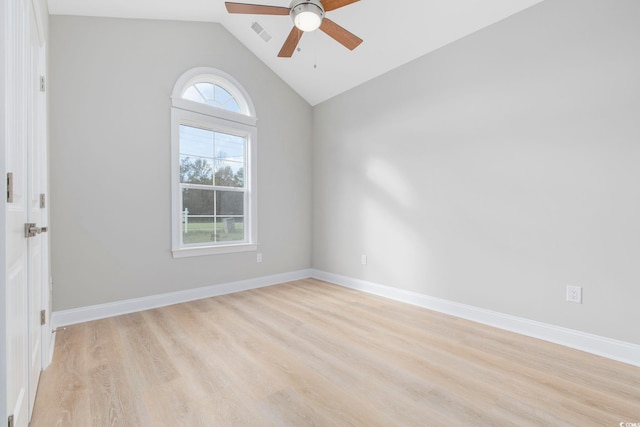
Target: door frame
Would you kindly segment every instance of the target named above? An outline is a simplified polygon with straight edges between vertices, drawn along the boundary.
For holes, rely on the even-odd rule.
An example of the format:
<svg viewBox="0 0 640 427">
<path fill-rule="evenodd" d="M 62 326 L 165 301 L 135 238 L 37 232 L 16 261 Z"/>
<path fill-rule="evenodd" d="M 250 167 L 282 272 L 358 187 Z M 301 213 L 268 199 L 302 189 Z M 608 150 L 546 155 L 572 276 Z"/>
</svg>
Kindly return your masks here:
<svg viewBox="0 0 640 427">
<path fill-rule="evenodd" d="M 7 275 L 6 266 L 6 211 L 7 207 L 5 191 L 6 191 L 6 161 L 0 161 L 0 179 L 2 180 L 3 195 L 0 199 L 0 310 L 0 342 L 4 343 L 3 348 L 6 348 L 7 337 L 6 330 L 6 279 Z M 0 351 L 0 422 L 3 423 L 8 419 L 7 408 L 7 368 L 6 351 Z M 0 101 L 2 105 L 6 105 L 6 65 L 7 46 L 9 42 L 6 36 L 6 31 L 0 31 Z M 0 152 L 5 160 L 6 146 L 6 114 L 3 110 L 0 116 Z M 7 6 L 4 1 L 0 9 L 0 21 L 3 27 L 6 23 L 7 17 Z"/>
</svg>

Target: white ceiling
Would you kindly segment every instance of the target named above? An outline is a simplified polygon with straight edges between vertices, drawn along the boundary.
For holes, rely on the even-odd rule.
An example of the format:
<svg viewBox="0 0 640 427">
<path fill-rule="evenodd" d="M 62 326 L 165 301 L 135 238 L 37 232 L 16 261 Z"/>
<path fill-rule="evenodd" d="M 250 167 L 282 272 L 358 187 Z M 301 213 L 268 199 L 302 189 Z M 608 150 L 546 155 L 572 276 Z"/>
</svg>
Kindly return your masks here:
<svg viewBox="0 0 640 427">
<path fill-rule="evenodd" d="M 48 0 L 50 14 L 219 22 L 232 34 L 312 105 L 315 105 L 408 62 L 542 1 L 538 0 L 363 0 L 327 13 L 327 17 L 363 39 L 363 43 L 353 51 L 348 50 L 320 31 L 304 34 L 299 45 L 300 51 L 295 53 L 292 58 L 278 58 L 277 54 L 292 28 L 291 18 L 285 16 L 231 15 L 227 13 L 222 0 Z M 250 27 L 256 20 L 273 36 L 267 44 Z M 244 3 L 264 4 L 288 7 L 290 0 L 235 0 Z"/>
</svg>

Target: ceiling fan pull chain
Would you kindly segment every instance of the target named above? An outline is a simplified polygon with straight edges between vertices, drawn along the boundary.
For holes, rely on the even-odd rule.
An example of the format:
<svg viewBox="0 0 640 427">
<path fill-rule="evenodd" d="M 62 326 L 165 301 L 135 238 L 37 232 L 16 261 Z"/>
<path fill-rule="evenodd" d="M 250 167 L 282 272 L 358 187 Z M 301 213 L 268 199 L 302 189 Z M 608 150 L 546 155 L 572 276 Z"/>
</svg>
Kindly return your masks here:
<svg viewBox="0 0 640 427">
<path fill-rule="evenodd" d="M 313 66 L 314 70 L 317 69 L 317 61 L 318 43 L 318 38 L 317 33 L 315 33 L 313 38 L 314 40 L 314 47 L 313 45 L 314 51 L 314 64 Z"/>
</svg>

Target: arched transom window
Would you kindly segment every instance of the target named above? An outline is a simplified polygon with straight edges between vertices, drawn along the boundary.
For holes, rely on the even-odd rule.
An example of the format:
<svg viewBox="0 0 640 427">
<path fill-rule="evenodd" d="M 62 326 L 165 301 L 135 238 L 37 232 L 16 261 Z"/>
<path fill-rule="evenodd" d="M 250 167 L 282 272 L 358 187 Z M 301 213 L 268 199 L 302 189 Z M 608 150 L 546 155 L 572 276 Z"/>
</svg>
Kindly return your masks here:
<svg viewBox="0 0 640 427">
<path fill-rule="evenodd" d="M 209 81 L 204 81 L 202 82 L 194 83 L 185 90 L 181 98 L 185 99 L 235 112 L 242 113 L 238 102 L 234 96 L 225 88 Z"/>
<path fill-rule="evenodd" d="M 246 92 L 232 77 L 221 71 L 208 68 L 199 68 L 186 72 L 175 85 L 172 100 L 173 256 L 177 257 L 257 250 L 256 212 L 256 178 L 255 169 L 256 120 L 253 106 Z"/>
</svg>

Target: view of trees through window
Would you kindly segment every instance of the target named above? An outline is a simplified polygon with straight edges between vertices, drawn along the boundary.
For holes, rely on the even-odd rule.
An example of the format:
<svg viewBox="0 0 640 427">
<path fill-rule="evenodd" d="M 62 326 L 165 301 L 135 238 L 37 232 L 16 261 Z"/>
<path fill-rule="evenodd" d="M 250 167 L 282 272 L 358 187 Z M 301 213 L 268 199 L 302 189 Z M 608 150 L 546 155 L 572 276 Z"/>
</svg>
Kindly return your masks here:
<svg viewBox="0 0 640 427">
<path fill-rule="evenodd" d="M 244 232 L 245 176 L 245 138 L 238 136 L 185 125 L 180 125 L 180 181 L 182 189 L 182 214 L 183 244 L 193 244 L 241 241 L 245 240 Z"/>
<path fill-rule="evenodd" d="M 239 168 L 235 174 L 229 165 L 221 165 L 217 168 L 214 175 L 211 164 L 201 158 L 182 157 L 180 167 L 180 176 L 181 182 L 186 183 L 213 185 L 213 176 L 215 179 L 216 185 L 234 187 L 244 187 L 244 168 Z"/>
</svg>

